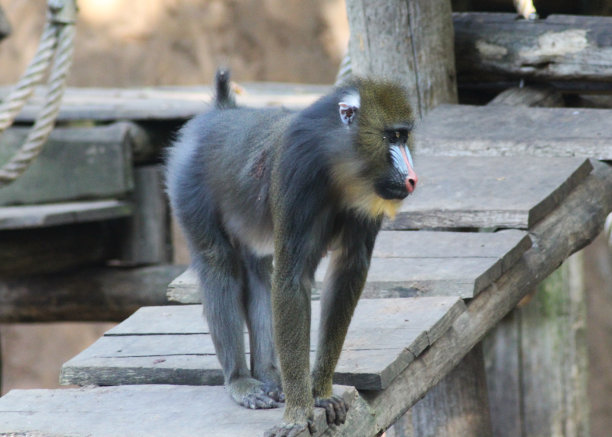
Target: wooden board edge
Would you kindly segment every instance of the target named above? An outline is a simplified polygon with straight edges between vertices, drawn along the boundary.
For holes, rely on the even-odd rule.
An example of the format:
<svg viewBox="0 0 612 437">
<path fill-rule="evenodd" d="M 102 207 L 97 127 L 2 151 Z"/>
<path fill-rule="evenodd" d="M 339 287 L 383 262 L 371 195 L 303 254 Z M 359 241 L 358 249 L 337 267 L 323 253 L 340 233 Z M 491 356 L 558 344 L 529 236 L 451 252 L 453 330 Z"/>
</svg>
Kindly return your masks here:
<svg viewBox="0 0 612 437">
<path fill-rule="evenodd" d="M 589 158 L 585 158 L 579 166 L 572 172 L 568 178 L 540 202 L 529 211 L 528 225 L 528 229 L 531 228 L 564 200 L 574 188 L 582 182 L 593 170 L 593 166 Z"/>
</svg>

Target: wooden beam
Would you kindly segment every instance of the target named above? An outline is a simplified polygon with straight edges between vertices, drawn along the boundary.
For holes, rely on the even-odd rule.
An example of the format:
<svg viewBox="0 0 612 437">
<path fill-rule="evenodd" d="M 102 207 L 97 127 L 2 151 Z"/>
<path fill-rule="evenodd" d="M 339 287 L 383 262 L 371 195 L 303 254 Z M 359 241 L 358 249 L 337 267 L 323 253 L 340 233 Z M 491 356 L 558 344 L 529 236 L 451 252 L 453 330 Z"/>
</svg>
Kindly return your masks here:
<svg viewBox="0 0 612 437">
<path fill-rule="evenodd" d="M 468 304 L 468 310 L 457 318 L 452 327 L 436 342 L 401 373 L 386 390 L 374 392 L 360 392 L 364 399 L 355 403 L 344 427 L 339 427 L 334 436 L 374 435 L 392 424 L 445 375 L 483 338 L 485 334 L 516 306 L 520 300 L 570 255 L 588 244 L 601 232 L 606 215 L 612 210 L 612 168 L 605 163 L 593 162 L 595 168 L 592 174 L 569 195 L 567 199 L 549 215 L 533 227 L 531 235 L 535 245 L 501 278 L 485 290 Z"/>
<path fill-rule="evenodd" d="M 10 278 L 4 277 L 0 279 L 0 323 L 63 321 L 121 321 L 142 306 L 161 305 L 169 304 L 165 294 L 168 283 L 185 269 L 185 266 L 171 265 L 163 265 L 133 269 L 104 267 L 84 269 L 77 272 Z"/>
<path fill-rule="evenodd" d="M 458 79 L 460 83 L 527 79 L 535 81 L 588 81 L 612 83 L 612 17 L 552 15 L 540 20 L 516 20 L 516 14 L 506 13 L 456 13 L 453 20 L 455 32 L 455 49 Z"/>
<path fill-rule="evenodd" d="M 107 88 L 83 88 L 71 87 L 66 89 L 57 119 L 58 122 L 67 122 L 92 120 L 102 122 L 121 120 L 129 120 L 141 122 L 166 121 L 184 121 L 207 108 L 213 94 L 211 86 L 186 86 L 170 87 L 122 88 L 117 89 Z M 329 86 L 317 85 L 274 83 L 239 83 L 243 91 L 237 98 L 238 104 L 255 107 L 282 106 L 291 109 L 302 109 L 330 90 Z M 37 88 L 33 97 L 24 107 L 21 113 L 17 115 L 16 122 L 32 123 L 43 105 L 46 92 L 45 87 Z M 0 87 L 0 100 L 9 93 L 10 87 Z M 241 81 L 238 76 L 234 80 Z"/>
<path fill-rule="evenodd" d="M 53 130 L 42 152 L 27 171 L 17 180 L 0 191 L 0 205 L 13 205 L 71 201 L 75 200 L 125 197 L 133 189 L 131 150 L 139 146 L 134 145 L 134 134 L 139 128 L 131 123 L 123 122 L 106 126 L 59 128 Z M 25 128 L 10 128 L 0 138 L 0 162 L 7 162 L 23 143 L 29 129 Z"/>
</svg>

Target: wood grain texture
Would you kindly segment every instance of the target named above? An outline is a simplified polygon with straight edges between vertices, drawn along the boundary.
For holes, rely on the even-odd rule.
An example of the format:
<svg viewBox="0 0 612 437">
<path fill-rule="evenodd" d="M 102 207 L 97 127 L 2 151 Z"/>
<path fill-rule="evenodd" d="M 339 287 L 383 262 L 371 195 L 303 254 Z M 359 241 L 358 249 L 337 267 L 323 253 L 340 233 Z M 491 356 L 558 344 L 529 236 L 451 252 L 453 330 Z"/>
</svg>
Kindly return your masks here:
<svg viewBox="0 0 612 437">
<path fill-rule="evenodd" d="M 114 200 L 100 200 L 96 201 L 68 202 L 44 205 L 0 207 L 0 230 L 12 230 L 34 228 L 115 219 L 129 216 L 132 212 L 132 206 L 129 202 Z"/>
<path fill-rule="evenodd" d="M 464 227 L 473 228 L 529 228 L 547 214 L 581 181 L 590 173 L 592 167 L 588 160 L 583 158 L 542 158 L 527 156 L 502 157 L 494 156 L 482 157 L 446 156 L 428 157 L 422 156 L 415 164 L 420 179 L 419 186 L 411 196 L 404 201 L 395 220 L 386 222 L 383 226 L 388 229 L 411 229 Z"/>
<path fill-rule="evenodd" d="M 0 399 L 0 433 L 4 435 L 29 436 L 114 437 L 118 436 L 191 437 L 195 435 L 243 437 L 263 436 L 265 431 L 282 420 L 284 409 L 250 410 L 239 406 L 230 399 L 223 387 L 206 387 L 158 385 L 105 387 L 53 390 L 13 390 Z M 342 397 L 350 408 L 359 400 L 354 387 L 334 386 L 334 394 Z M 317 437 L 328 430 L 323 409 L 315 408 L 315 423 L 318 430 Z M 295 437 L 311 437 L 307 434 Z"/>
<path fill-rule="evenodd" d="M 534 20 L 517 20 L 515 14 L 485 13 L 463 13 L 454 15 L 455 40 L 458 80 L 462 82 L 496 80 L 508 78 L 555 81 L 573 81 L 578 80 L 608 82 L 612 80 L 612 17 L 599 17 L 550 15 L 546 19 Z"/>
<path fill-rule="evenodd" d="M 482 345 L 478 343 L 447 376 L 428 392 L 426 396 L 414 405 L 411 410 L 411 415 L 414 435 L 421 437 L 446 437 L 467 436 L 490 437 L 495 436 L 492 431 L 487 394 L 487 386 L 484 366 Z"/>
<path fill-rule="evenodd" d="M 348 0 L 347 5 L 347 14 L 351 31 L 349 43 L 349 51 L 353 72 L 360 76 L 374 76 L 397 81 L 402 84 L 408 93 L 409 99 L 417 117 L 421 118 L 428 111 L 441 103 L 456 103 L 457 97 L 453 43 L 453 32 L 450 0 L 412 0 L 408 1 L 386 0 L 373 3 L 366 0 Z"/>
<path fill-rule="evenodd" d="M 522 254 L 532 244 L 526 232 L 515 230 L 506 230 L 494 233 L 437 232 L 427 231 L 381 231 L 376 241 L 371 265 L 363 296 L 370 298 L 429 296 L 459 296 L 465 298 L 471 298 L 493 281 L 519 259 Z M 195 275 L 188 270 L 169 285 L 168 294 L 169 300 L 185 303 L 199 303 L 200 299 Z M 312 298 L 318 299 L 329 261 L 327 257 L 322 260 L 315 274 L 315 285 Z"/>
<path fill-rule="evenodd" d="M 76 200 L 125 197 L 133 188 L 132 167 L 133 131 L 139 129 L 131 123 L 123 122 L 106 126 L 59 128 L 53 130 L 40 155 L 20 178 L 0 191 L 0 205 L 14 205 L 72 201 Z M 7 162 L 25 141 L 29 128 L 11 128 L 0 137 L 0 162 Z"/>
<path fill-rule="evenodd" d="M 534 108 L 514 107 L 506 105 L 477 106 L 459 105 L 441 105 L 427 115 L 415 133 L 415 155 L 422 158 L 416 162 L 418 172 L 419 161 L 425 159 L 424 155 L 469 156 L 521 156 L 556 157 L 591 157 L 601 159 L 612 159 L 612 127 L 609 121 L 612 116 L 612 110 L 579 108 Z"/>
<path fill-rule="evenodd" d="M 96 385 L 142 384 L 222 384 L 223 380 L 207 325 L 203 318 L 200 304 L 176 307 L 159 307 L 143 308 L 63 366 L 60 379 L 63 384 Z M 352 385 L 364 389 L 379 389 L 387 386 L 399 372 L 443 333 L 465 308 L 460 298 L 432 297 L 407 299 L 361 300 L 356 310 L 335 375 L 335 382 Z M 319 304 L 314 301 L 311 331 L 311 352 L 314 359 L 319 319 Z M 245 339 L 248 344 L 248 336 L 245 331 Z"/>
</svg>

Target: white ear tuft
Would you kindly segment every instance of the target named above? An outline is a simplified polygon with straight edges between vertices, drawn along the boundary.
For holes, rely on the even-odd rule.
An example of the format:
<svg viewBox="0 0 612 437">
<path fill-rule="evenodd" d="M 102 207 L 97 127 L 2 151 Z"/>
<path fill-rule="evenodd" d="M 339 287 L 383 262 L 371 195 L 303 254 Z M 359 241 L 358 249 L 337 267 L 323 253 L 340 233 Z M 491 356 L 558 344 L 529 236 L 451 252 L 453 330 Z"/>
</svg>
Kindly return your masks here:
<svg viewBox="0 0 612 437">
<path fill-rule="evenodd" d="M 353 92 L 346 94 L 343 98 L 343 100 L 339 102 L 339 110 L 340 118 L 344 125 L 349 126 L 353 121 L 358 110 L 360 106 L 360 98 L 359 93 Z"/>
</svg>

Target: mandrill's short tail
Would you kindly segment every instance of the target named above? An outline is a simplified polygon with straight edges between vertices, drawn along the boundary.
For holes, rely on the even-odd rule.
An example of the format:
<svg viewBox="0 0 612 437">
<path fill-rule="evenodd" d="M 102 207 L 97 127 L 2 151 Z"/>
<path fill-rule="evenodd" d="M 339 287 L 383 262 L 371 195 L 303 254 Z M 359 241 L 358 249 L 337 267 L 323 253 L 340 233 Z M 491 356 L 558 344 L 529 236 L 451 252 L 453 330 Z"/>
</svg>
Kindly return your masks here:
<svg viewBox="0 0 612 437">
<path fill-rule="evenodd" d="M 215 78 L 215 106 L 219 109 L 237 108 L 236 104 L 234 94 L 231 88 L 230 81 L 230 73 L 229 69 L 219 68 L 216 73 Z"/>
</svg>

